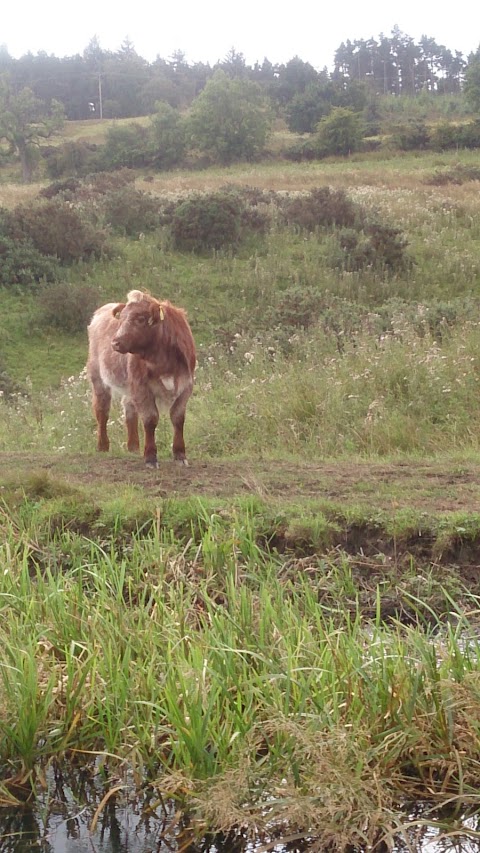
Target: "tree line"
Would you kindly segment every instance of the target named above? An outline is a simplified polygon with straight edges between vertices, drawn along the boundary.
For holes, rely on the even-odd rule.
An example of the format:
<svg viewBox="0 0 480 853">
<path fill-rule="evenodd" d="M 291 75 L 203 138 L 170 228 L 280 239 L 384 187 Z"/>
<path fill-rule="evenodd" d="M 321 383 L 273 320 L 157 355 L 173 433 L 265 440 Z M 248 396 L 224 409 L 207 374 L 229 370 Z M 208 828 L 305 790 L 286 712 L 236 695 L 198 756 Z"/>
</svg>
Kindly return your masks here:
<svg viewBox="0 0 480 853">
<path fill-rule="evenodd" d="M 417 43 L 396 26 L 389 37 L 381 34 L 377 39 L 346 41 L 335 51 L 333 71 L 318 70 L 297 56 L 283 64 L 275 64 L 266 59 L 248 66 L 243 54 L 232 48 L 223 60 L 213 65 L 200 62 L 189 63 L 181 50 L 166 59 L 159 56 L 151 63 L 140 56 L 127 38 L 117 51 L 104 50 L 95 36 L 80 55 L 60 57 L 42 52 L 36 54 L 28 53 L 17 60 L 10 56 L 6 47 L 0 47 L 0 75 L 8 75 L 12 91 L 17 93 L 28 87 L 35 97 L 46 103 L 56 101 L 63 104 L 66 119 L 72 120 L 92 118 L 132 118 L 154 112 L 156 103 L 163 102 L 176 109 L 185 109 L 197 98 L 216 71 L 223 70 L 229 77 L 257 83 L 278 111 L 306 93 L 331 100 L 332 87 L 337 92 L 349 90 L 354 93 L 359 84 L 372 94 L 415 95 L 423 92 L 456 94 L 461 90 L 467 65 L 475 57 L 464 58 L 460 52 L 438 44 L 434 38 L 424 35 Z M 345 101 L 337 96 L 338 106 L 346 106 Z"/>
</svg>

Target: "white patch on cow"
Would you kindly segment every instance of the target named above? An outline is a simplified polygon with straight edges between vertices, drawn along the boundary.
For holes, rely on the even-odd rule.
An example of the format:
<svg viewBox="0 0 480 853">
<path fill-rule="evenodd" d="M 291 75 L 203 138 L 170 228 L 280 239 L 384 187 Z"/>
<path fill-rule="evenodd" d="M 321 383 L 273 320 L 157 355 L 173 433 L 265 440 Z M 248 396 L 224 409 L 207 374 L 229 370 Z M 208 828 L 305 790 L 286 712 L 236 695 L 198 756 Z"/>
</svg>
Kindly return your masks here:
<svg viewBox="0 0 480 853">
<path fill-rule="evenodd" d="M 99 370 L 101 379 L 104 385 L 109 388 L 112 394 L 117 397 L 122 397 L 125 393 L 125 387 L 118 384 L 112 382 L 112 374 L 106 370 L 105 366 L 103 362 L 99 362 Z"/>
<path fill-rule="evenodd" d="M 139 302 L 143 300 L 145 295 L 145 294 L 138 290 L 131 290 L 127 295 L 127 302 Z"/>
<path fill-rule="evenodd" d="M 171 391 L 175 390 L 175 379 L 173 375 L 164 375 L 166 376 L 161 376 L 159 377 L 166 390 Z"/>
</svg>

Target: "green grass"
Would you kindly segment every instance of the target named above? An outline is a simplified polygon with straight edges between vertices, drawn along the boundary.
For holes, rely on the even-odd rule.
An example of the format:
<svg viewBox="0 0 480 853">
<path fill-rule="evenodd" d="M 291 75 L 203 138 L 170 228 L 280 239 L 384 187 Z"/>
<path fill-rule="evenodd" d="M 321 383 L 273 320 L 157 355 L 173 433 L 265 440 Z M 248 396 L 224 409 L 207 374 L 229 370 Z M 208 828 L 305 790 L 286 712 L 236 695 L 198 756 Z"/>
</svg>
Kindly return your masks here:
<svg viewBox="0 0 480 853">
<path fill-rule="evenodd" d="M 151 524 L 132 533 L 117 515 L 116 531 L 94 539 L 48 523 L 43 508 L 27 499 L 14 513 L 4 504 L 0 603 L 4 624 L 0 669 L 1 734 L 0 747 L 4 783 L 18 777 L 34 779 L 35 766 L 51 757 L 94 749 L 113 765 L 128 765 L 162 793 L 175 793 L 202 824 L 216 831 L 234 829 L 242 812 L 244 828 L 258 832 L 265 828 L 281 831 L 286 824 L 335 844 L 370 842 L 394 831 L 401 819 L 404 798 L 421 794 L 426 783 L 438 803 L 466 798 L 474 802 L 478 786 L 478 642 L 473 627 L 478 608 L 472 594 L 425 572 L 421 583 L 414 565 L 395 580 L 417 624 L 408 629 L 383 623 L 381 600 L 394 590 L 376 576 L 367 581 L 346 555 L 296 564 L 260 547 L 256 539 L 259 506 L 241 505 L 227 517 L 199 504 L 191 517 L 202 521 L 194 536 L 179 541 L 172 532 L 172 523 Z M 443 612 L 456 616 L 451 627 L 443 628 Z"/>
</svg>

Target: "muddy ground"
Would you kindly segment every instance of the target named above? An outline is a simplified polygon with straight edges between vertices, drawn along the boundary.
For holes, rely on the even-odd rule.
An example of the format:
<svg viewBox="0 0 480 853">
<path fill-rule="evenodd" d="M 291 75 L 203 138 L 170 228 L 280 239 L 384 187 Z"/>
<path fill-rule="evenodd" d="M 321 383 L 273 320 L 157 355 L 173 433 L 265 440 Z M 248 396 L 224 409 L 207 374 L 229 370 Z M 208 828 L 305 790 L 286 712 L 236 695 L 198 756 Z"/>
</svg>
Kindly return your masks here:
<svg viewBox="0 0 480 853">
<path fill-rule="evenodd" d="M 139 456 L 104 454 L 67 455 L 57 454 L 33 455 L 22 453 L 0 453 L 0 483 L 13 480 L 20 484 L 34 473 L 48 472 L 49 476 L 82 487 L 110 487 L 119 491 L 126 486 L 135 486 L 154 498 L 198 496 L 227 500 L 236 496 L 254 494 L 264 499 L 288 503 L 325 501 L 330 503 L 391 511 L 410 508 L 430 514 L 459 512 L 480 513 L 480 464 L 472 461 L 436 461 L 415 460 L 384 463 L 337 461 L 290 462 L 249 459 L 240 461 L 192 459 L 187 468 L 167 459 L 161 459 L 157 470 L 147 469 Z"/>
</svg>

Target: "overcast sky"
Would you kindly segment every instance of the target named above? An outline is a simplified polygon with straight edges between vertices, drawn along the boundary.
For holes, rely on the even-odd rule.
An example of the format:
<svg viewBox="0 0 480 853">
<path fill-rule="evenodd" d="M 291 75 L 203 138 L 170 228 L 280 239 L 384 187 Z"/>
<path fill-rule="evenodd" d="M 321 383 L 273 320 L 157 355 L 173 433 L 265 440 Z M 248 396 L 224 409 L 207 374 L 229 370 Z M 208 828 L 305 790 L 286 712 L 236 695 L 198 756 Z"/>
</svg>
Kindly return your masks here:
<svg viewBox="0 0 480 853">
<path fill-rule="evenodd" d="M 158 55 L 166 59 L 177 49 L 184 51 L 188 62 L 204 61 L 212 64 L 222 59 L 232 47 L 244 55 L 249 65 L 266 57 L 273 63 L 283 63 L 297 55 L 317 68 L 332 67 L 334 52 L 342 41 L 376 37 L 382 32 L 389 36 L 395 25 L 415 40 L 426 34 L 453 51 L 458 49 L 466 56 L 480 45 L 480 6 L 473 2 L 454 7 L 439 0 L 401 0 L 396 4 L 383 0 L 331 0 L 330 4 L 317 0 L 276 0 L 168 0 L 85 0 L 71 4 L 61 0 L 5 0 L 1 7 L 0 42 L 6 45 L 10 54 L 17 58 L 28 52 L 46 51 L 60 57 L 81 53 L 95 34 L 104 49 L 117 50 L 126 37 L 132 41 L 138 53 L 150 62 Z"/>
</svg>

